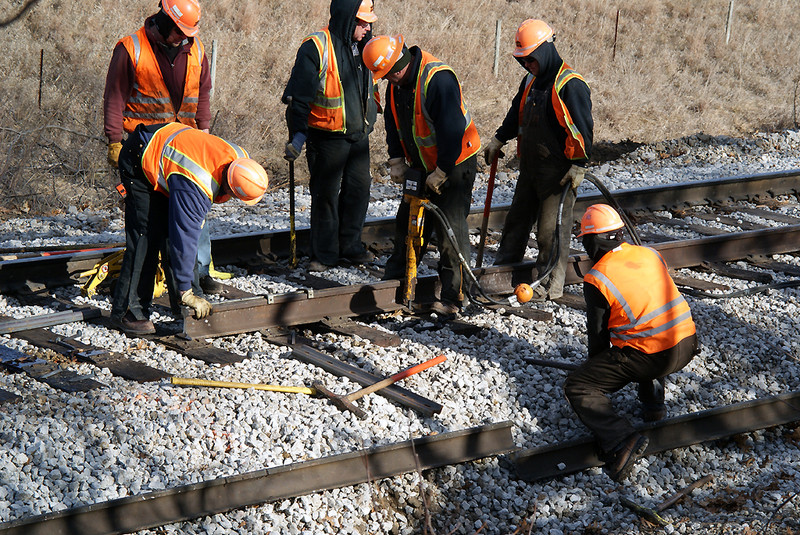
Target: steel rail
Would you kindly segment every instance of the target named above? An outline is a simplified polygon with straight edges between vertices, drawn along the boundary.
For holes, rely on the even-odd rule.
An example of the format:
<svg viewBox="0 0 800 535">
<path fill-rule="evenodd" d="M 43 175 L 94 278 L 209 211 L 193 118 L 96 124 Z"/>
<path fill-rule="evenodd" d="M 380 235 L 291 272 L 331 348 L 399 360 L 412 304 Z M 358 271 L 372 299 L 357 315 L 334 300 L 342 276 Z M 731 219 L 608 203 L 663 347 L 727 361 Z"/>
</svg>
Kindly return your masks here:
<svg viewBox="0 0 800 535">
<path fill-rule="evenodd" d="M 189 315 L 184 318 L 184 335 L 193 338 L 213 337 L 315 322 L 327 317 L 348 317 L 392 311 L 402 308 L 402 300 L 398 298 L 399 280 L 360 285 L 346 286 L 314 291 L 313 300 L 305 292 L 227 301 L 215 306 L 214 313 L 201 321 Z M 660 243 L 649 246 L 660 251 L 671 268 L 691 267 L 708 261 L 717 262 L 738 260 L 753 255 L 769 255 L 797 251 L 800 243 L 800 224 L 710 237 Z M 518 283 L 534 281 L 536 274 L 535 262 L 528 262 L 504 266 L 493 266 L 473 271 L 486 292 L 498 294 L 509 293 Z M 575 284 L 582 281 L 582 276 L 590 267 L 588 258 L 584 255 L 570 257 L 565 284 Z M 434 301 L 438 279 L 435 275 L 418 278 L 416 293 L 417 302 L 425 304 Z"/>
<path fill-rule="evenodd" d="M 37 516 L 0 524 L 0 535 L 109 535 L 133 532 L 253 505 L 267 503 L 320 491 L 359 484 L 416 471 L 420 471 L 517 451 L 511 432 L 512 422 L 501 422 L 463 430 L 423 437 L 403 442 L 212 480 Z"/>
<path fill-rule="evenodd" d="M 651 440 L 644 454 L 651 454 L 779 425 L 783 425 L 800 420 L 800 391 L 763 398 L 688 414 L 641 426 L 637 430 Z M 604 464 L 598 457 L 598 446 L 592 438 L 585 438 L 521 451 L 511 455 L 519 477 L 527 481 L 535 481 L 569 474 Z"/>
<path fill-rule="evenodd" d="M 716 201 L 754 200 L 800 192 L 800 169 L 786 171 L 704 180 L 614 191 L 613 195 L 625 210 L 640 210 L 684 207 Z M 90 269 L 101 259 L 119 250 L 117 246 L 96 250 L 98 244 L 86 244 L 90 250 L 0 261 L 0 292 L 16 291 L 22 288 L 40 288 L 73 284 L 71 277 L 76 273 Z M 279 231 L 238 234 L 218 237 L 212 240 L 214 257 L 218 265 L 234 264 L 264 257 L 274 258 L 288 257 L 290 238 L 288 229 Z M 394 217 L 369 219 L 364 226 L 362 240 L 369 244 L 380 244 L 394 238 Z M 578 220 L 589 205 L 605 201 L 600 194 L 580 194 L 573 210 L 573 219 Z M 503 225 L 509 204 L 493 206 L 488 225 L 496 229 Z M 309 227 L 297 228 L 297 249 L 308 249 Z M 468 218 L 468 226 L 475 229 L 481 227 L 483 215 L 481 208 L 474 208 Z"/>
</svg>

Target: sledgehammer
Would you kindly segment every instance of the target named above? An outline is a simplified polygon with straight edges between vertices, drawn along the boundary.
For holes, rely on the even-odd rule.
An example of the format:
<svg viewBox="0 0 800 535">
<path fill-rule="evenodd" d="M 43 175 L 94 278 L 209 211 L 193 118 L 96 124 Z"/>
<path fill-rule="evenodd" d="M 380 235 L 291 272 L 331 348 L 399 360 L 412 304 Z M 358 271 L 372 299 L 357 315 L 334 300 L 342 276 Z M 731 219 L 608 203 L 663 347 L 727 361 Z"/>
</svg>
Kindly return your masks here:
<svg viewBox="0 0 800 535">
<path fill-rule="evenodd" d="M 403 379 L 422 371 L 446 360 L 445 355 L 440 355 L 422 363 L 413 366 L 352 393 L 345 395 L 335 395 L 323 385 L 319 382 L 314 382 L 312 385 L 318 393 L 330 399 L 334 405 L 342 410 L 348 410 L 354 413 L 358 417 L 363 419 L 366 418 L 366 413 L 355 405 L 354 401 L 366 395 L 377 391 Z"/>
</svg>

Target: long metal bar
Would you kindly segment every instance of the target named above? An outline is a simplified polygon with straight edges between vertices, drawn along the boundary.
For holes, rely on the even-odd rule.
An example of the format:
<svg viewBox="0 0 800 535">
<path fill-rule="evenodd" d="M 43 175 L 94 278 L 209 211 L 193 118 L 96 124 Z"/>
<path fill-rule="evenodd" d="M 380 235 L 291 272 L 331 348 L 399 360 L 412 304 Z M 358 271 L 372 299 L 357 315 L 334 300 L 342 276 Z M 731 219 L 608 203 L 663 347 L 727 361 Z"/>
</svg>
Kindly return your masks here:
<svg viewBox="0 0 800 535">
<path fill-rule="evenodd" d="M 800 420 L 800 390 L 791 393 L 720 407 L 664 420 L 642 426 L 638 430 L 651 441 L 645 453 L 650 454 L 695 444 L 737 434 L 789 423 Z M 562 443 L 525 450 L 512 455 L 519 477 L 529 482 L 573 473 L 604 464 L 598 457 L 598 447 L 593 439 L 585 438 Z"/>
<path fill-rule="evenodd" d="M 706 180 L 700 180 L 683 183 L 613 191 L 613 195 L 626 210 L 673 208 L 726 200 L 753 200 L 787 194 L 796 194 L 800 188 L 800 170 L 795 169 L 779 172 Z M 0 292 L 15 291 L 25 286 L 50 287 L 74 283 L 70 276 L 78 272 L 90 269 L 101 259 L 119 250 L 114 248 L 21 259 L 0 261 Z M 212 246 L 216 263 L 220 265 L 236 263 L 259 257 L 287 257 L 290 245 L 289 230 L 280 230 L 275 232 L 239 234 L 214 238 Z M 383 243 L 394 237 L 394 217 L 369 219 L 365 225 L 361 240 L 368 244 Z M 573 211 L 573 219 L 578 220 L 589 205 L 604 201 L 603 196 L 582 194 L 577 198 Z M 488 227 L 499 228 L 503 224 L 509 205 L 503 204 L 492 209 Z M 298 250 L 307 250 L 310 231 L 308 226 L 296 229 Z M 480 228 L 483 217 L 482 209 L 478 208 L 471 211 L 467 221 L 470 228 Z"/>
<path fill-rule="evenodd" d="M 80 309 L 64 311 L 25 318 L 0 321 L 0 334 L 8 334 L 20 331 L 38 328 L 54 326 L 66 323 L 77 322 L 98 317 L 102 314 L 99 309 L 90 307 Z"/>
<path fill-rule="evenodd" d="M 274 296 L 271 303 L 267 297 L 228 301 L 215 306 L 215 312 L 203 321 L 192 317 L 184 317 L 184 333 L 193 338 L 212 337 L 314 322 L 326 317 L 362 315 L 401 309 L 397 295 L 399 281 L 383 281 L 368 285 L 347 286 L 315 291 L 313 300 L 305 294 L 296 293 Z M 698 265 L 705 261 L 713 262 L 738 260 L 753 255 L 768 255 L 796 251 L 800 242 L 800 224 L 748 232 L 733 233 L 699 239 L 681 240 L 649 245 L 661 252 L 670 267 L 677 268 Z M 519 283 L 532 281 L 536 275 L 535 263 L 528 262 L 505 266 L 493 266 L 474 271 L 484 290 L 490 293 L 509 293 Z M 586 255 L 570 257 L 566 280 L 567 285 L 579 283 L 590 266 Z M 433 302 L 438 282 L 437 276 L 418 277 L 416 299 L 419 303 Z"/>
<path fill-rule="evenodd" d="M 501 422 L 407 441 L 300 463 L 253 472 L 110 501 L 0 524 L 0 535 L 109 535 L 133 532 L 253 505 L 266 503 L 320 491 L 363 483 L 416 471 L 450 465 L 511 452 L 516 450 L 511 432 L 512 422 Z"/>
</svg>

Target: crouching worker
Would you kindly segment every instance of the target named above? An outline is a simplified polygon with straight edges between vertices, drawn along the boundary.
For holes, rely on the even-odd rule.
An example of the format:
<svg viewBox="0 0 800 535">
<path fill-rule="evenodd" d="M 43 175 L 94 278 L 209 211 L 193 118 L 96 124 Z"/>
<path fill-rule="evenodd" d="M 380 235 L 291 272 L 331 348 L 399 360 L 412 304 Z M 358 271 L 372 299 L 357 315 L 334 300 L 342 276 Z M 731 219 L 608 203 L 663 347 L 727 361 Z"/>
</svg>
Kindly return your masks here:
<svg viewBox="0 0 800 535">
<path fill-rule="evenodd" d="M 594 267 L 584 276 L 584 293 L 587 310 L 588 359 L 567 377 L 565 388 L 566 397 L 579 418 L 594 434 L 605 457 L 607 474 L 615 481 L 626 479 L 636 461 L 646 451 L 648 439 L 635 431 L 628 420 L 615 414 L 608 396 L 632 382 L 638 383 L 638 395 L 642 405 L 642 418 L 648 422 L 665 417 L 664 392 L 665 377 L 685 367 L 697 352 L 695 326 L 688 304 L 678 291 L 660 254 L 652 249 L 627 243 L 622 238 L 623 223 L 618 213 L 606 204 L 594 204 L 587 209 L 582 219 L 580 237 Z"/>
<path fill-rule="evenodd" d="M 137 127 L 124 143 L 119 160 L 121 181 L 127 190 L 125 216 L 126 250 L 113 298 L 111 318 L 115 325 L 126 333 L 136 335 L 154 333 L 155 328 L 149 317 L 160 253 L 165 267 L 166 281 L 173 313 L 179 313 L 181 304 L 191 307 L 199 319 L 211 313 L 211 303 L 194 294 L 191 288 L 198 241 L 205 217 L 213 203 L 221 203 L 233 196 L 250 205 L 258 203 L 267 188 L 268 180 L 265 170 L 240 147 L 217 137 L 179 123 Z"/>
</svg>

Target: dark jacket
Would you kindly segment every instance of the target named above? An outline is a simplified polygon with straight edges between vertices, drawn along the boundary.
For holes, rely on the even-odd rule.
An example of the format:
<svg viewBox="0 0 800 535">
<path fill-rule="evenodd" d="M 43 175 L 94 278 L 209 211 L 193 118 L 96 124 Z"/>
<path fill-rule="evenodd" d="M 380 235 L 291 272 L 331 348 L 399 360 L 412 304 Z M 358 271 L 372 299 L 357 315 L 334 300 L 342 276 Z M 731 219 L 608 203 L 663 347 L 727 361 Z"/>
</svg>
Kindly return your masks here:
<svg viewBox="0 0 800 535">
<path fill-rule="evenodd" d="M 437 166 L 448 174 L 452 171 L 462 150 L 462 140 L 464 136 L 464 116 L 461 109 L 461 90 L 456 76 L 451 71 L 441 71 L 433 75 L 428 87 L 426 107 L 433 124 L 437 143 Z M 389 83 L 386 91 L 385 106 L 386 139 L 390 158 L 405 156 L 393 113 L 389 106 L 389 92 L 394 92 L 399 121 L 404 137 L 403 141 L 410 150 L 414 150 L 411 166 L 417 168 L 424 168 L 416 148 L 412 133 L 413 116 L 415 97 L 415 87 L 422 57 L 420 49 L 415 46 L 408 49 L 412 55 L 407 74 L 400 87 Z"/>
<path fill-rule="evenodd" d="M 372 36 L 369 31 L 359 43 L 352 41 L 356 25 L 356 16 L 361 0 L 332 0 L 330 7 L 331 15 L 328 26 L 336 56 L 344 93 L 346 117 L 345 133 L 324 132 L 333 136 L 345 136 L 352 139 L 358 139 L 371 131 L 375 121 L 377 110 L 372 91 L 372 74 L 363 63 L 360 52 Z M 288 103 L 288 97 L 292 96 L 292 103 L 288 111 L 287 118 L 290 134 L 308 131 L 308 116 L 319 85 L 319 72 L 321 59 L 314 43 L 309 40 L 300 45 L 290 77 L 282 97 L 284 103 Z"/>
<path fill-rule="evenodd" d="M 123 113 L 135 81 L 135 70 L 129 54 L 123 44 L 118 43 L 114 49 L 107 74 L 104 96 L 104 132 L 110 143 L 121 142 L 123 135 Z M 146 33 L 159 65 L 165 85 L 169 91 L 173 106 L 176 110 L 180 109 L 184 91 L 187 57 L 195 38 L 189 37 L 179 47 L 167 47 L 154 22 L 155 15 L 145 19 L 144 25 Z M 204 54 L 200 78 L 200 86 L 197 111 L 195 119 L 199 129 L 208 129 L 211 117 L 210 103 L 211 78 L 207 54 Z"/>
<path fill-rule="evenodd" d="M 583 137 L 587 154 L 591 155 L 591 150 L 593 138 L 593 121 L 591 113 L 591 97 L 590 90 L 586 83 L 578 79 L 571 79 L 565 85 L 559 94 L 564 102 L 575 125 Z M 534 81 L 533 87 L 537 89 L 545 89 L 554 84 L 556 76 L 563 62 L 553 43 L 545 42 L 534 51 L 532 55 L 539 63 L 540 69 L 539 74 Z M 503 122 L 494 135 L 502 142 L 506 142 L 518 136 L 519 122 L 519 108 L 526 83 L 527 73 L 523 78 L 509 110 Z M 551 105 L 547 110 L 548 123 L 563 147 L 566 142 L 566 133 L 559 123 L 554 110 Z M 574 161 L 579 164 L 587 161 Z"/>
</svg>

